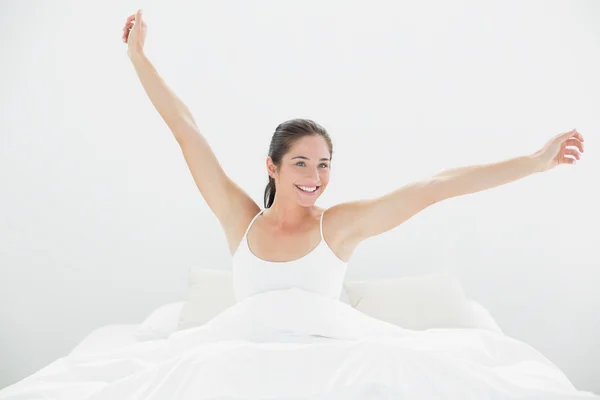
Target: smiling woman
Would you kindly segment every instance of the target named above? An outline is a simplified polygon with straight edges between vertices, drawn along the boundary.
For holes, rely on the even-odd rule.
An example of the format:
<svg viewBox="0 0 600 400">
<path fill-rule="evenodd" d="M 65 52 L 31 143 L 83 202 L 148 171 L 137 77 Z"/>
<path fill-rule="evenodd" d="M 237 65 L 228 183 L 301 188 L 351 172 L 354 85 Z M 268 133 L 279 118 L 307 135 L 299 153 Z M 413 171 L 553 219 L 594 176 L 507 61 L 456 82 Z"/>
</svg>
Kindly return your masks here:
<svg viewBox="0 0 600 400">
<path fill-rule="evenodd" d="M 333 150 L 332 141 L 325 128 L 311 120 L 305 119 L 293 119 L 280 124 L 276 129 L 272 137 L 267 162 L 267 168 L 269 172 L 269 181 L 265 189 L 264 202 L 264 208 L 270 208 L 276 200 L 277 189 L 282 192 L 277 199 L 287 197 L 288 182 L 293 184 L 301 195 L 306 196 L 314 201 L 325 189 L 329 181 L 329 173 Z M 305 207 L 311 205 L 308 203 L 302 203 Z M 289 163 L 285 161 L 289 156 Z M 287 166 L 293 165 L 294 169 Z"/>
</svg>

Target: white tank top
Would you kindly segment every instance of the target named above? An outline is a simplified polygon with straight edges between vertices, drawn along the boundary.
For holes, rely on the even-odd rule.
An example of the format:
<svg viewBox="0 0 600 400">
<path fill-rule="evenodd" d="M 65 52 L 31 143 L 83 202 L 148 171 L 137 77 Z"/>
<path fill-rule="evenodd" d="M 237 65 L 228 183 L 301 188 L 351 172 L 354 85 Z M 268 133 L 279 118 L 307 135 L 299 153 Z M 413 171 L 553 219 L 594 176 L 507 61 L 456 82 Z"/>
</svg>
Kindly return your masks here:
<svg viewBox="0 0 600 400">
<path fill-rule="evenodd" d="M 236 301 L 238 302 L 247 297 L 259 293 L 274 290 L 293 288 L 299 288 L 339 300 L 342 292 L 347 263 L 338 258 L 325 241 L 322 228 L 324 212 L 320 219 L 320 229 L 321 241 L 311 252 L 295 260 L 283 262 L 276 262 L 263 260 L 254 255 L 248 246 L 247 235 L 250 228 L 258 216 L 263 213 L 264 208 L 252 219 L 238 247 L 232 257 L 232 271 L 233 285 Z"/>
</svg>

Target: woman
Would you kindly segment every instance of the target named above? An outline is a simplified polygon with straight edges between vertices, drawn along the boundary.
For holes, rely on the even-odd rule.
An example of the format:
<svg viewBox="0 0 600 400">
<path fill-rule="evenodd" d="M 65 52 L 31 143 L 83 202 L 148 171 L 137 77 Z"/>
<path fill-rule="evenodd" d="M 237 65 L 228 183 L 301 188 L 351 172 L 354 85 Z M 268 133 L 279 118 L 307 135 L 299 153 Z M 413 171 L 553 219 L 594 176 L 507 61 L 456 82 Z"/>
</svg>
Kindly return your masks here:
<svg viewBox="0 0 600 400">
<path fill-rule="evenodd" d="M 265 191 L 263 210 L 237 185 L 227 177 L 187 108 L 165 84 L 144 54 L 146 26 L 141 10 L 127 18 L 122 38 L 128 47 L 127 51 L 144 88 L 150 99 L 173 133 L 180 146 L 198 188 L 225 231 L 231 253 L 235 260 L 238 255 L 245 257 L 244 263 L 295 263 L 303 261 L 314 252 L 319 252 L 331 263 L 347 263 L 356 247 L 361 241 L 392 229 L 430 205 L 445 199 L 484 190 L 519 179 L 536 172 L 547 171 L 561 164 L 575 164 L 584 150 L 582 135 L 574 129 L 554 137 L 535 153 L 490 164 L 458 168 L 441 172 L 427 179 L 410 183 L 382 197 L 341 203 L 328 209 L 325 219 L 323 209 L 315 206 L 316 199 L 323 193 L 329 183 L 332 152 L 332 142 L 325 129 L 311 120 L 290 120 L 279 125 L 273 135 L 266 164 L 270 180 Z M 257 225 L 250 231 L 255 219 Z"/>
<path fill-rule="evenodd" d="M 42 398 L 111 400 L 118 399 L 302 399 L 307 400 L 432 398 L 489 399 L 600 399 L 592 393 L 577 391 L 563 373 L 532 346 L 504 335 L 482 329 L 434 329 L 418 332 L 373 318 L 335 299 L 339 299 L 345 268 L 354 248 L 362 240 L 395 227 L 429 205 L 447 198 L 486 189 L 538 172 L 579 159 L 583 138 L 574 130 L 556 136 L 536 153 L 489 165 L 458 168 L 403 187 L 379 198 L 343 203 L 327 209 L 327 215 L 313 204 L 328 184 L 332 153 L 332 142 L 324 129 L 310 120 L 291 120 L 277 126 L 266 163 L 269 175 L 261 217 L 258 205 L 226 176 L 186 107 L 165 85 L 143 53 L 145 27 L 140 10 L 127 19 L 122 38 L 128 44 L 128 54 L 149 97 L 174 134 L 201 193 L 225 230 L 233 258 L 236 297 L 249 297 L 233 305 L 200 326 L 176 331 L 167 338 L 63 357 L 0 392 L 0 399 Z M 256 225 L 248 240 L 244 240 L 254 220 Z"/>
</svg>

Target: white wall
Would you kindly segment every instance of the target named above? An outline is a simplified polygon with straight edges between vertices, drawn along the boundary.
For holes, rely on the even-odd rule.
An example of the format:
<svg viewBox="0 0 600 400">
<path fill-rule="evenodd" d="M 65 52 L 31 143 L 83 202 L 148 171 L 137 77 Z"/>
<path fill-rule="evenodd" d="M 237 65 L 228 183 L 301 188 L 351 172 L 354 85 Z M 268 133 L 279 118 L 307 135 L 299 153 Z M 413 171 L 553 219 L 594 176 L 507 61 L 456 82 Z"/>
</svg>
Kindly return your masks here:
<svg viewBox="0 0 600 400">
<path fill-rule="evenodd" d="M 507 334 L 531 344 L 559 366 L 579 389 L 600 392 L 600 301 L 599 210 L 600 57 L 600 4 L 592 1 L 465 2 L 234 1 L 205 4 L 189 1 L 48 2 L 15 0 L 1 2 L 0 38 L 2 42 L 0 146 L 0 388 L 16 382 L 69 352 L 90 331 L 106 324 L 139 322 L 158 305 L 185 298 L 189 265 L 230 265 L 224 233 L 195 186 L 176 141 L 144 93 L 119 37 L 127 16 L 142 6 L 148 26 L 146 53 L 167 82 L 188 105 L 227 173 L 261 205 L 267 177 L 264 165 L 272 132 L 279 123 L 291 118 L 311 118 L 327 128 L 334 141 L 332 184 L 317 203 L 322 206 L 384 194 L 410 181 L 452 167 L 492 162 L 533 152 L 558 133 L 577 127 L 587 141 L 582 161 L 486 191 L 438 203 L 393 230 L 362 243 L 350 261 L 347 279 L 418 275 L 441 271 L 454 273 L 461 279 L 467 295 L 487 307 Z"/>
</svg>

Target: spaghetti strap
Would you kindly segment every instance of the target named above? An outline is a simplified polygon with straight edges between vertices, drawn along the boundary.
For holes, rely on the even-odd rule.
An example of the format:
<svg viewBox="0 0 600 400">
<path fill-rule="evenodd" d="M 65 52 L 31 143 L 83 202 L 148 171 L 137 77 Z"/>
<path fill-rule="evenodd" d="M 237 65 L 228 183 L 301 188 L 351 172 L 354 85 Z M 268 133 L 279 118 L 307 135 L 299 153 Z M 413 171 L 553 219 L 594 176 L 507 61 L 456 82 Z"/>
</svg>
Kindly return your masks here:
<svg viewBox="0 0 600 400">
<path fill-rule="evenodd" d="M 245 232 L 244 236 L 245 238 L 247 234 L 255 220 L 264 210 L 265 209 L 261 209 L 253 218 L 247 228 Z"/>
<path fill-rule="evenodd" d="M 321 214 L 320 223 L 320 232 L 322 241 L 324 242 L 323 227 L 322 229 L 324 212 Z"/>
</svg>

